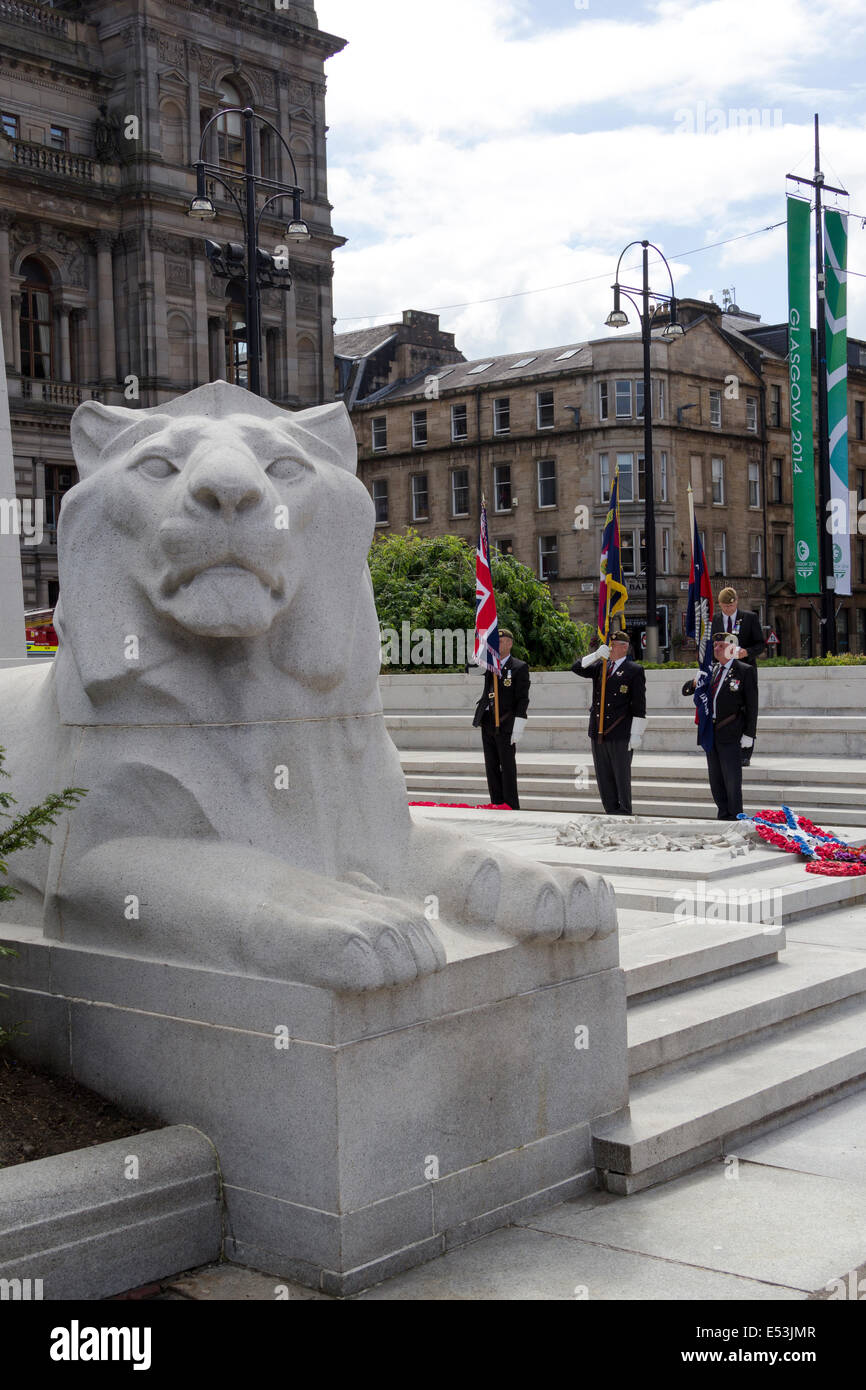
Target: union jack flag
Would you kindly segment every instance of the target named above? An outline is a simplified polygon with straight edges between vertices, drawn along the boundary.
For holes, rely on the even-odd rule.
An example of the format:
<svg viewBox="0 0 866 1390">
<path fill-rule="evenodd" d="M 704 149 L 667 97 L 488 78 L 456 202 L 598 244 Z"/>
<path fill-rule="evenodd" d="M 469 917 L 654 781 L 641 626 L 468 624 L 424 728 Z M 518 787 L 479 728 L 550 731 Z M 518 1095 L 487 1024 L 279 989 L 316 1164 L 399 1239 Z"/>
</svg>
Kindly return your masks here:
<svg viewBox="0 0 866 1390">
<path fill-rule="evenodd" d="M 694 697 L 699 743 L 708 753 L 714 748 L 713 714 L 710 702 L 710 675 L 713 662 L 711 631 L 714 607 L 711 582 L 697 524 L 695 519 L 692 540 L 692 552 L 686 620 L 686 635 L 695 640 L 698 647 L 699 672 L 696 678 Z"/>
<path fill-rule="evenodd" d="M 624 613 L 628 592 L 623 579 L 620 540 L 619 515 L 618 469 L 614 478 L 602 541 L 600 564 L 598 623 L 598 634 L 601 641 L 607 642 L 610 619 Z"/>
<path fill-rule="evenodd" d="M 479 542 L 476 554 L 476 617 L 473 662 L 480 667 L 498 674 L 501 669 L 498 622 L 489 555 L 489 542 L 485 502 L 482 498 Z"/>
</svg>

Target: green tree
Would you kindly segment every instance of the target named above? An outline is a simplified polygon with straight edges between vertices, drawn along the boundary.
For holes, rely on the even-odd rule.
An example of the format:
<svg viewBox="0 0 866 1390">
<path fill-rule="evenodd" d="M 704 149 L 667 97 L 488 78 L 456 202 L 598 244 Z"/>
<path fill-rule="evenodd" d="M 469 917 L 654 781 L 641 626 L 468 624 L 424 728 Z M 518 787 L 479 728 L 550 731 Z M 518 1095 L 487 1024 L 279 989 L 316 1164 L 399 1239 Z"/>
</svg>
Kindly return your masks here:
<svg viewBox="0 0 866 1390">
<path fill-rule="evenodd" d="M 23 813 L 8 814 L 6 808 L 17 804 L 11 793 L 0 791 L 0 820 L 11 822 L 4 827 L 0 824 L 0 876 L 5 878 L 8 874 L 7 858 L 14 852 L 34 847 L 40 842 L 50 845 L 50 841 L 43 831 L 43 827 L 55 825 L 58 815 L 64 810 L 72 808 L 85 793 L 83 788 L 67 788 L 61 793 L 50 794 L 42 803 Z M 20 894 L 20 890 L 10 884 L 0 881 L 0 901 L 10 901 Z M 0 1047 L 20 1030 L 20 1024 L 9 1030 L 0 1027 Z M 0 746 L 0 776 L 9 777 L 3 766 L 5 750 Z M 0 956 L 15 956 L 16 952 L 0 944 Z"/>
<path fill-rule="evenodd" d="M 423 537 L 410 528 L 405 534 L 386 535 L 373 542 L 369 560 L 380 627 L 401 632 L 403 623 L 408 622 L 411 630 L 473 630 L 475 619 L 475 549 L 462 539 L 452 535 Z M 493 549 L 491 567 L 500 627 L 508 627 L 514 634 L 514 654 L 536 669 L 570 667 L 578 655 L 586 653 L 593 630 L 588 624 L 574 624 L 564 606 L 555 606 L 547 585 L 538 580 L 529 568 Z"/>
</svg>

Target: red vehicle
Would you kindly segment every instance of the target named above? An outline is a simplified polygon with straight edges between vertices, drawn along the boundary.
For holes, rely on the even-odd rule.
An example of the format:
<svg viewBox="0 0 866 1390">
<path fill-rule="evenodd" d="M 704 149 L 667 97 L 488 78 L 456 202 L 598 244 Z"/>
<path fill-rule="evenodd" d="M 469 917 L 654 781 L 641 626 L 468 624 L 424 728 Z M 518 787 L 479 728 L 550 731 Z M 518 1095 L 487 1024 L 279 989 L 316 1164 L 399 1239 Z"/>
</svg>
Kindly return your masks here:
<svg viewBox="0 0 866 1390">
<path fill-rule="evenodd" d="M 54 608 L 25 611 L 26 642 L 28 655 L 43 656 L 56 654 L 58 639 L 53 623 Z"/>
</svg>

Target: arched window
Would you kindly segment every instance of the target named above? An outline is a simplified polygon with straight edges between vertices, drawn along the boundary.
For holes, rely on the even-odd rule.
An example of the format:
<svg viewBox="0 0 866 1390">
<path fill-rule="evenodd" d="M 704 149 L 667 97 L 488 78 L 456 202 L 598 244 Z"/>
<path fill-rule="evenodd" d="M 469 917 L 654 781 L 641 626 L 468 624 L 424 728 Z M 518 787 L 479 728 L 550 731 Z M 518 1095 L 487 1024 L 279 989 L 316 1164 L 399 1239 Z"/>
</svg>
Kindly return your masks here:
<svg viewBox="0 0 866 1390">
<path fill-rule="evenodd" d="M 244 156 L 243 119 L 239 111 L 221 117 L 217 122 L 218 162 L 222 167 L 233 170 L 244 170 Z M 218 87 L 219 107 L 243 107 L 245 103 L 238 88 L 231 81 L 223 80 Z"/>
<path fill-rule="evenodd" d="M 248 388 L 248 361 L 247 357 L 248 343 L 245 293 L 239 285 L 232 285 L 228 292 L 226 306 L 226 379 L 229 383 Z"/>
<path fill-rule="evenodd" d="M 177 103 L 167 100 L 161 107 L 162 147 L 163 159 L 172 164 L 186 164 L 185 152 L 186 136 L 184 115 Z"/>
<path fill-rule="evenodd" d="M 181 313 L 169 313 L 167 320 L 167 331 L 169 354 L 169 375 L 174 386 L 186 389 L 191 379 L 191 360 L 192 334 L 187 321 Z"/>
<path fill-rule="evenodd" d="M 45 266 L 35 257 L 29 257 L 22 263 L 21 272 L 24 277 L 20 322 L 21 370 L 24 377 L 46 380 L 53 380 L 53 336 L 51 278 Z"/>
</svg>

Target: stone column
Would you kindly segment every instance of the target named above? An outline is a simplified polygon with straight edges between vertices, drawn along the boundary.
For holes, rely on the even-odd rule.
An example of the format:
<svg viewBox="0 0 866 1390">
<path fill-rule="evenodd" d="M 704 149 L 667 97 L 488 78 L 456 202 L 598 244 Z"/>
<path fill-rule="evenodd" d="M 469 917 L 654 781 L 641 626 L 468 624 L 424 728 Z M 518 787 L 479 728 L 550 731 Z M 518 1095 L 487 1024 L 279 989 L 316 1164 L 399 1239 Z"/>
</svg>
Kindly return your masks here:
<svg viewBox="0 0 866 1390">
<path fill-rule="evenodd" d="M 95 238 L 97 257 L 98 335 L 99 380 L 103 384 L 115 384 L 117 377 L 112 249 L 115 239 L 110 233 L 100 232 Z"/>
<path fill-rule="evenodd" d="M 14 360 L 10 275 L 9 244 L 9 229 L 12 221 L 11 214 L 6 211 L 0 211 L 0 327 L 2 331 L 6 362 L 11 365 Z"/>
<path fill-rule="evenodd" d="M 198 160 L 201 137 L 200 126 L 199 58 L 200 50 L 196 45 L 187 43 L 188 115 L 189 162 L 193 164 Z"/>
<path fill-rule="evenodd" d="M 211 317 L 208 321 L 209 335 L 209 380 L 226 379 L 225 348 L 225 318 L 221 315 Z"/>
<path fill-rule="evenodd" d="M 70 308 L 62 305 L 58 309 L 60 352 L 60 379 L 64 382 L 71 382 L 71 368 L 69 322 Z"/>
<path fill-rule="evenodd" d="M 14 291 L 11 297 L 12 337 L 12 359 L 15 371 L 20 375 L 22 362 L 21 355 L 20 328 L 20 321 L 22 302 L 22 297 L 20 291 Z"/>
<path fill-rule="evenodd" d="M 207 306 L 207 293 L 206 262 L 204 256 L 196 255 L 193 260 L 194 307 L 195 321 L 195 350 L 194 373 L 196 385 L 201 385 L 211 380 L 211 368 Z"/>
</svg>

